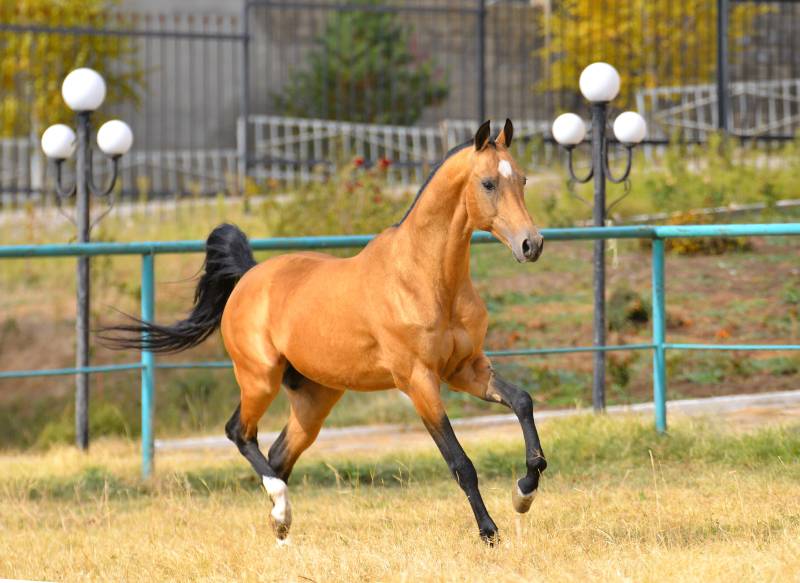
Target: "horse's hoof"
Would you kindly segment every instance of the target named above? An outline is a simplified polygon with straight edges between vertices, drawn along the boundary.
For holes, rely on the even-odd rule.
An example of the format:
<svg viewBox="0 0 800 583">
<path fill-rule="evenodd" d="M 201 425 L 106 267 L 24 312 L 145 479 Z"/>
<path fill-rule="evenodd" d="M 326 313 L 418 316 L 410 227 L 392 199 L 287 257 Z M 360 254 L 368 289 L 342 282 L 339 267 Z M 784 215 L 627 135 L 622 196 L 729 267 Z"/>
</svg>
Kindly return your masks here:
<svg viewBox="0 0 800 583">
<path fill-rule="evenodd" d="M 288 543 L 288 539 L 291 523 L 291 512 L 289 509 L 284 520 L 278 520 L 272 512 L 270 516 L 270 522 L 274 533 L 277 539 L 279 544 L 284 541 Z"/>
<path fill-rule="evenodd" d="M 512 493 L 512 502 L 514 509 L 517 513 L 523 514 L 528 512 L 530 508 L 538 490 L 534 490 L 528 494 L 524 494 L 519 487 L 519 485 L 516 485 Z"/>
<path fill-rule="evenodd" d="M 286 483 L 279 479 L 266 477 L 262 480 L 273 505 L 270 515 L 270 520 L 273 531 L 279 542 L 287 539 L 292 521 L 292 515 L 291 506 L 288 500 Z"/>
<path fill-rule="evenodd" d="M 481 530 L 480 535 L 481 539 L 488 547 L 493 548 L 499 544 L 499 533 L 497 530 L 491 531 L 487 531 Z"/>
</svg>

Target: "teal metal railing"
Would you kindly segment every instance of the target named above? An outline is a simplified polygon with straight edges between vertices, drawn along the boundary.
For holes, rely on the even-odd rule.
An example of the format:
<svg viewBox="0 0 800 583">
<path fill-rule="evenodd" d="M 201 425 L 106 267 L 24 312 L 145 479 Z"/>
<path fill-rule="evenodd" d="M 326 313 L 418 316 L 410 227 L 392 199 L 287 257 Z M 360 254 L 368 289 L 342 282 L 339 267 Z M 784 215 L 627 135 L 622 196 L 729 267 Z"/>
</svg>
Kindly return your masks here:
<svg viewBox="0 0 800 583">
<path fill-rule="evenodd" d="M 524 348 L 486 352 L 492 357 L 505 357 L 603 351 L 638 350 L 653 350 L 653 392 L 656 428 L 660 432 L 667 431 L 666 396 L 667 391 L 666 350 L 800 350 L 800 345 L 706 344 L 690 344 L 670 343 L 666 342 L 665 283 L 665 239 L 676 238 L 756 236 L 800 236 L 800 223 L 779 224 L 706 225 L 688 226 L 633 226 L 543 229 L 541 234 L 549 241 L 612 239 L 652 239 L 652 342 L 648 344 L 635 344 L 595 347 Z M 141 318 L 146 321 L 153 321 L 155 304 L 155 255 L 204 252 L 204 241 L 176 241 L 172 242 L 99 243 L 0 246 L 0 259 L 118 255 L 138 255 L 142 257 L 141 280 Z M 229 361 L 158 364 L 152 352 L 143 350 L 138 363 L 93 366 L 80 369 L 74 368 L 0 371 L 0 379 L 77 374 L 81 372 L 100 373 L 140 369 L 142 400 L 142 472 L 145 477 L 152 473 L 154 454 L 154 433 L 153 429 L 155 374 L 157 369 L 196 368 L 226 368 L 232 366 Z M 369 235 L 255 239 L 250 241 L 255 251 L 284 251 L 308 249 L 356 248 L 366 245 L 374 236 Z M 489 233 L 479 232 L 473 236 L 473 243 L 497 242 Z"/>
</svg>

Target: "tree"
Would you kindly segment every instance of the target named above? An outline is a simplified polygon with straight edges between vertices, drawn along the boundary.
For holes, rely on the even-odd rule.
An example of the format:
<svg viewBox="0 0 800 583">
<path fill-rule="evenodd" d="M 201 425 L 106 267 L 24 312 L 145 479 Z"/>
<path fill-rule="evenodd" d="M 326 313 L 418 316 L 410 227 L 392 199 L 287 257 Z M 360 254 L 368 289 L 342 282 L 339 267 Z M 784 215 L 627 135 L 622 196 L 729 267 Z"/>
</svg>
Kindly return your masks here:
<svg viewBox="0 0 800 583">
<path fill-rule="evenodd" d="M 442 102 L 448 96 L 448 85 L 443 74 L 438 72 L 434 60 L 411 51 L 410 29 L 397 22 L 397 15 L 389 11 L 383 12 L 369 9 L 383 5 L 381 0 L 359 0 L 366 10 L 337 11 L 330 17 L 309 56 L 307 68 L 295 71 L 280 94 L 274 96 L 275 106 L 285 115 L 390 124 L 411 125 L 420 118 L 425 108 Z"/>
<path fill-rule="evenodd" d="M 704 0 L 561 0 L 551 15 L 545 14 L 543 25 L 551 40 L 538 52 L 544 60 L 547 73 L 542 85 L 553 90 L 575 91 L 582 68 L 595 61 L 606 61 L 617 67 L 623 78 L 620 103 L 630 103 L 630 96 L 638 89 L 651 87 L 711 83 L 716 73 L 716 34 L 717 2 Z M 755 17 L 770 10 L 764 7 L 731 3 L 729 39 L 732 61 L 736 56 Z"/>
<path fill-rule="evenodd" d="M 61 32 L 33 31 L 24 27 L 51 27 L 108 28 L 111 24 L 122 25 L 126 19 L 112 15 L 107 0 L 0 0 L 0 20 L 5 24 L 16 25 L 21 29 L 0 33 L 0 136 L 26 136 L 32 131 L 38 131 L 53 123 L 68 120 L 74 115 L 63 102 L 60 91 L 62 80 L 74 67 L 87 66 L 99 71 L 107 81 L 107 102 L 113 103 L 128 100 L 137 100 L 137 93 L 142 83 L 142 71 L 135 57 L 135 45 L 125 38 L 113 35 L 65 34 Z"/>
</svg>

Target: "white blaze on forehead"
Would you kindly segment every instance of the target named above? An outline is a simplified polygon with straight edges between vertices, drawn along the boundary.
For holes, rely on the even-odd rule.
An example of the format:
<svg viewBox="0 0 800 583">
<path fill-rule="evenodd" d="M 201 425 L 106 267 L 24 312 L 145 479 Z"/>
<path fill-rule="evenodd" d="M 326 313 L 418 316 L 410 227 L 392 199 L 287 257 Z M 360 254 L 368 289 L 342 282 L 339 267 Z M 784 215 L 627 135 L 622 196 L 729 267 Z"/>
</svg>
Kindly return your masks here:
<svg viewBox="0 0 800 583">
<path fill-rule="evenodd" d="M 273 504 L 273 508 L 271 514 L 275 520 L 282 523 L 285 522 L 287 510 L 289 504 L 287 494 L 287 485 L 282 479 L 263 476 L 263 482 L 264 486 Z"/>
<path fill-rule="evenodd" d="M 501 160 L 499 163 L 498 170 L 501 175 L 506 178 L 511 178 L 513 174 L 513 171 L 510 163 L 506 160 Z"/>
</svg>

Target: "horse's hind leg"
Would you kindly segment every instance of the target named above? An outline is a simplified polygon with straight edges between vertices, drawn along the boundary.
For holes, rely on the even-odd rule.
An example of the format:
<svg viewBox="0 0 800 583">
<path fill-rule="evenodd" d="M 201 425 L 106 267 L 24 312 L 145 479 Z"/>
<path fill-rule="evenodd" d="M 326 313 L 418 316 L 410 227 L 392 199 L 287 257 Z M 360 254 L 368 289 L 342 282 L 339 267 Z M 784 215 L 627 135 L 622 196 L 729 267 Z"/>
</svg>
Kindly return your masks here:
<svg viewBox="0 0 800 583">
<path fill-rule="evenodd" d="M 286 384 L 291 407 L 289 420 L 269 451 L 269 463 L 280 479 L 287 481 L 294 465 L 301 454 L 315 441 L 325 419 L 344 392 L 324 386 L 297 375 Z"/>
<path fill-rule="evenodd" d="M 279 391 L 285 363 L 281 362 L 271 366 L 262 366 L 251 363 L 244 365 L 234 365 L 234 372 L 241 391 L 241 401 L 225 427 L 228 438 L 235 443 L 240 452 L 250 463 L 261 479 L 273 505 L 271 516 L 272 526 L 279 540 L 286 539 L 291 521 L 291 513 L 286 494 L 286 484 L 277 475 L 259 448 L 257 438 L 258 422 Z"/>
<path fill-rule="evenodd" d="M 311 445 L 316 438 L 327 415 L 342 395 L 342 391 L 331 389 L 304 379 L 301 383 L 288 387 L 288 394 L 291 407 L 289 421 L 269 450 L 269 469 L 274 472 L 274 477 L 263 477 L 264 484 L 273 503 L 271 515 L 272 526 L 279 543 L 285 540 L 288 536 L 292 520 L 291 506 L 289 502 L 286 482 L 294 465 L 301 453 Z"/>
</svg>

